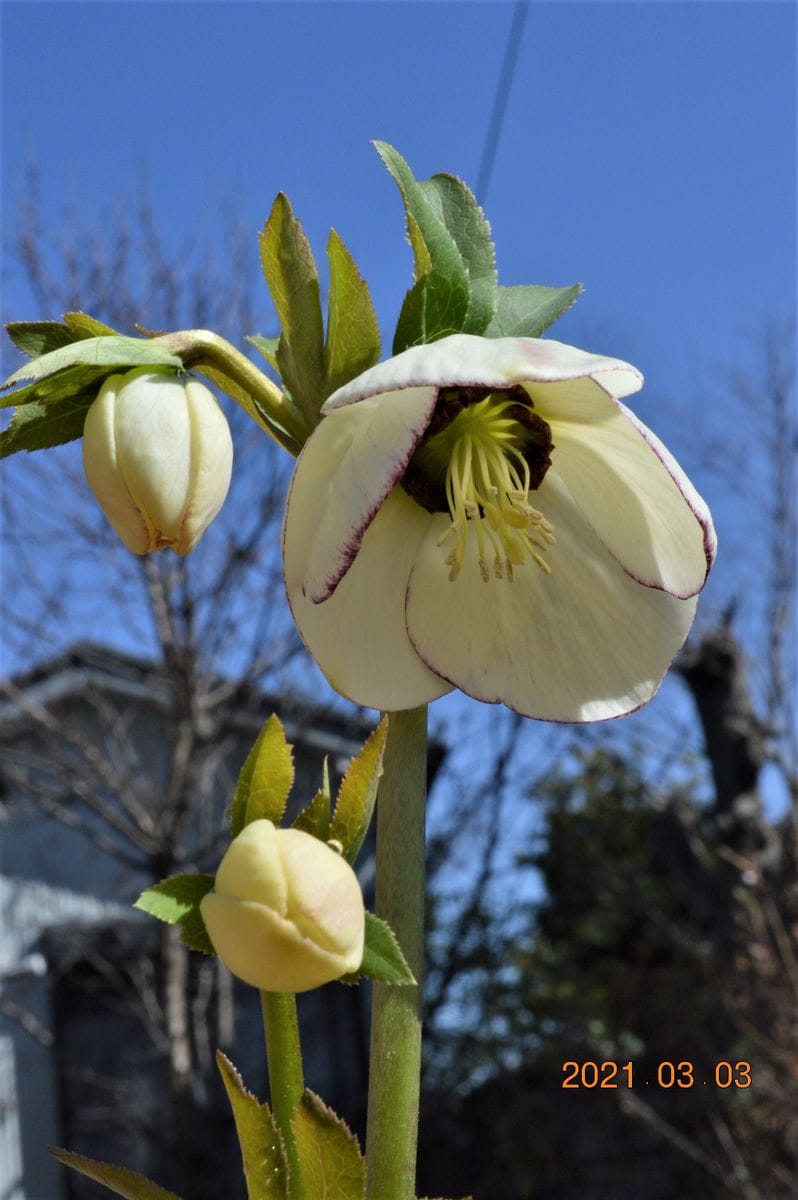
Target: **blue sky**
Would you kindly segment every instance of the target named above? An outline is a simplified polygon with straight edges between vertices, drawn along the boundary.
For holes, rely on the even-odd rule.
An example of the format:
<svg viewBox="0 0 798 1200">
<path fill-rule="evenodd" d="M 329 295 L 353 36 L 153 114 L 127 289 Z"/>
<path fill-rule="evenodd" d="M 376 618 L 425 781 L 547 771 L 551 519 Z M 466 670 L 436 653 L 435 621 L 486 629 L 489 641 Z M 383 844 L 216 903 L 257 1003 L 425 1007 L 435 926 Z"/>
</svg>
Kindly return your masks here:
<svg viewBox="0 0 798 1200">
<path fill-rule="evenodd" d="M 511 3 L 257 2 L 7 2 L 3 4 L 3 213 L 12 220 L 26 162 L 40 166 L 45 216 L 57 228 L 67 201 L 99 227 L 114 220 L 120 198 L 135 193 L 143 166 L 165 238 L 177 246 L 188 231 L 211 244 L 219 239 L 219 205 L 229 199 L 255 237 L 278 190 L 287 191 L 321 261 L 330 224 L 344 237 L 370 284 L 387 342 L 411 272 L 399 197 L 369 142 L 380 137 L 398 146 L 420 177 L 449 169 L 475 184 L 515 6 Z M 795 5 L 791 3 L 531 3 L 485 207 L 493 227 L 502 283 L 585 284 L 587 292 L 551 335 L 636 363 L 647 377 L 635 408 L 679 453 L 718 513 L 722 541 L 731 544 L 744 519 L 707 469 L 707 447 L 695 433 L 695 417 L 719 392 L 701 390 L 720 364 L 747 364 L 753 340 L 771 320 L 791 314 L 795 300 Z M 57 315 L 38 313 L 13 261 L 5 262 L 3 314 L 17 319 Z M 722 556 L 713 582 L 719 602 L 739 583 L 740 559 Z M 264 288 L 260 329 L 273 331 L 271 307 Z"/>
</svg>

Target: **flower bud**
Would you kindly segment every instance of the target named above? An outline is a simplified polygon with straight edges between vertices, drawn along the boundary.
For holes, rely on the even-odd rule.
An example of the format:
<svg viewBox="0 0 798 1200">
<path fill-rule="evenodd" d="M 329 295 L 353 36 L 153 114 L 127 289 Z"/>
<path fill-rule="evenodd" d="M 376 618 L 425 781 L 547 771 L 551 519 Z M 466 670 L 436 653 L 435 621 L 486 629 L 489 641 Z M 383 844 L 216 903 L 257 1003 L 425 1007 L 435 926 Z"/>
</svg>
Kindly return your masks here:
<svg viewBox="0 0 798 1200">
<path fill-rule="evenodd" d="M 216 399 L 202 383 L 145 367 L 108 378 L 87 413 L 83 438 L 84 471 L 91 489 L 117 534 L 132 553 L 144 554 L 169 546 L 182 556 L 192 550 L 222 506 L 230 484 L 233 449 L 228 423 Z"/>
<path fill-rule="evenodd" d="M 329 846 L 307 833 L 292 829 L 277 829 L 270 820 L 260 819 L 251 822 L 232 842 L 217 871 L 215 889 L 201 900 L 201 913 L 214 948 L 230 971 L 246 982 L 268 992 L 303 992 L 357 970 L 363 959 L 365 916 L 361 889 L 352 867 Z"/>
</svg>

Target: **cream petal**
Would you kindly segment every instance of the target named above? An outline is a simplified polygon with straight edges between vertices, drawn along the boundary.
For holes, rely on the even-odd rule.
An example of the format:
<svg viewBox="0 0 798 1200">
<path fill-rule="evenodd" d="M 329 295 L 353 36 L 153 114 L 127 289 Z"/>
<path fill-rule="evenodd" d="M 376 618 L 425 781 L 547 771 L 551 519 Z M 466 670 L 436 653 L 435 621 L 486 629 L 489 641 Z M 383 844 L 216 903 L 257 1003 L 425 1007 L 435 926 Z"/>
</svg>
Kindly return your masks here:
<svg viewBox="0 0 798 1200">
<path fill-rule="evenodd" d="M 476 699 L 504 703 L 526 716 L 557 721 L 595 721 L 630 713 L 654 696 L 664 674 L 688 634 L 697 600 L 680 600 L 663 591 L 641 586 L 609 555 L 551 470 L 535 497 L 536 504 L 553 525 L 557 542 L 544 555 L 553 572 L 548 576 L 529 560 L 515 570 L 514 580 L 481 580 L 472 544 L 466 564 L 454 581 L 449 582 L 441 548 L 435 545 L 437 519 L 418 552 L 407 592 L 407 625 L 411 641 L 430 668 Z"/>
<path fill-rule="evenodd" d="M 364 532 L 405 469 L 428 424 L 437 396 L 432 388 L 412 388 L 400 393 L 392 393 L 322 420 L 299 456 L 287 505 L 308 504 L 313 496 L 314 524 L 306 556 L 303 589 L 312 600 L 319 602 L 331 596 L 358 552 Z"/>
<path fill-rule="evenodd" d="M 456 386 L 478 386 L 505 388 L 528 381 L 548 381 L 565 380 L 600 374 L 613 395 L 619 397 L 638 390 L 642 384 L 642 377 L 635 368 L 620 360 L 592 354 L 553 340 L 528 338 L 505 338 L 493 339 L 464 334 L 455 334 L 426 345 L 413 347 L 371 368 L 332 394 L 321 409 L 325 413 L 354 404 L 382 394 L 406 388 Z"/>
<path fill-rule="evenodd" d="M 405 628 L 404 603 L 407 582 L 418 547 L 424 537 L 432 517 L 399 488 L 393 490 L 366 531 L 356 557 L 331 597 L 317 605 L 303 590 L 308 561 L 324 511 L 331 502 L 327 489 L 318 484 L 315 472 L 309 478 L 299 471 L 299 463 L 288 500 L 283 532 L 284 572 L 289 603 L 302 639 L 334 689 L 356 703 L 389 711 L 410 708 L 432 700 L 450 690 L 449 685 L 426 668 L 412 647 Z M 304 455 L 327 422 L 324 422 L 307 444 Z"/>
<path fill-rule="evenodd" d="M 191 424 L 182 381 L 159 372 L 143 372 L 132 379 L 128 376 L 119 394 L 115 409 L 115 427 L 118 464 L 131 495 L 157 532 L 176 539 L 182 518 L 191 477 Z"/>
<path fill-rule="evenodd" d="M 223 505 L 230 487 L 233 461 L 233 445 L 229 426 L 223 411 L 211 392 L 201 382 L 191 379 L 183 383 L 186 404 L 189 411 L 192 435 L 191 472 L 187 503 L 182 515 L 178 540 L 175 549 L 178 554 L 186 554 L 193 550 Z"/>
<path fill-rule="evenodd" d="M 588 378 L 569 382 L 526 385 L 537 413 L 550 423 L 554 444 L 551 469 L 565 483 L 580 511 L 610 552 L 635 579 L 649 587 L 659 588 L 683 599 L 702 589 L 714 555 L 714 532 L 708 509 L 679 466 L 659 440 L 620 403 L 608 396 L 601 386 Z"/>
<path fill-rule="evenodd" d="M 83 460 L 85 474 L 90 487 L 115 531 L 128 549 L 136 554 L 143 555 L 154 549 L 154 538 L 146 520 L 130 493 L 118 465 L 114 422 L 118 392 L 124 381 L 124 375 L 115 375 L 108 378 L 87 413 L 83 433 Z"/>
<path fill-rule="evenodd" d="M 250 985 L 269 991 L 282 992 L 301 992 L 317 987 L 352 969 L 349 961 L 320 947 L 307 937 L 290 921 L 263 905 L 249 900 L 243 901 L 210 892 L 200 902 L 201 914 L 214 948 L 230 971 Z"/>
</svg>

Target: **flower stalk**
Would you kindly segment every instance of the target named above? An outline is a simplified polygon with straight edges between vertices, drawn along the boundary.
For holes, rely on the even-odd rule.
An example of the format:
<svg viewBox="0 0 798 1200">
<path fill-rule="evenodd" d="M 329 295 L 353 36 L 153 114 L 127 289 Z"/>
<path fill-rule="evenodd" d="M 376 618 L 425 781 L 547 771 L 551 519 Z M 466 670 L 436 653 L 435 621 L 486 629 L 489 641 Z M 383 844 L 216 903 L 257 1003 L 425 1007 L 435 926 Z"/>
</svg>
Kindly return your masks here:
<svg viewBox="0 0 798 1200">
<path fill-rule="evenodd" d="M 272 1111 L 284 1145 L 289 1168 L 291 1200 L 308 1200 L 305 1193 L 291 1120 L 304 1091 L 304 1081 L 295 994 L 260 991 L 265 1036 Z"/>
<path fill-rule="evenodd" d="M 186 369 L 194 369 L 219 386 L 238 402 L 253 419 L 288 452 L 296 456 L 311 432 L 303 416 L 273 381 L 261 371 L 243 354 L 219 335 L 207 330 L 184 330 L 161 335 L 153 339 L 165 349 L 181 358 Z"/>
<path fill-rule="evenodd" d="M 427 732 L 427 706 L 390 714 L 388 738 L 377 805 L 376 913 L 391 925 L 417 982 L 412 986 L 373 985 L 367 1147 L 367 1200 L 410 1200 L 414 1197 L 421 1057 L 421 986 L 423 962 Z"/>
</svg>

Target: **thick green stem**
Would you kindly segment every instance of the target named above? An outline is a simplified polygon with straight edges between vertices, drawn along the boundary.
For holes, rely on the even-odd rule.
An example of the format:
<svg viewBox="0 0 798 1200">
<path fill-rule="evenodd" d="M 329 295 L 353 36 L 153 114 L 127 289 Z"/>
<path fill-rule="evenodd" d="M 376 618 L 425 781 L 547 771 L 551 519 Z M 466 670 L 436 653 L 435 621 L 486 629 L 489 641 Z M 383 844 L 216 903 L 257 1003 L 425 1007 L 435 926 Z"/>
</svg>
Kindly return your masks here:
<svg viewBox="0 0 798 1200">
<path fill-rule="evenodd" d="M 287 993 L 276 993 L 261 991 L 261 999 L 266 1045 L 272 1110 L 285 1147 L 290 1173 L 291 1200 L 307 1200 L 300 1171 L 296 1143 L 290 1121 L 304 1091 L 304 1082 L 295 995 Z"/>
<path fill-rule="evenodd" d="M 373 994 L 367 1141 L 367 1200 L 410 1200 L 414 1197 L 421 1057 L 421 981 L 423 961 L 427 732 L 427 706 L 391 714 L 377 809 L 376 912 L 392 926 L 418 986 L 374 985 Z"/>
<path fill-rule="evenodd" d="M 277 386 L 244 355 L 219 335 L 207 330 L 184 330 L 158 336 L 155 340 L 166 349 L 180 357 L 187 369 L 192 368 L 205 375 L 241 405 L 248 414 L 285 449 L 296 456 L 311 431 L 304 418 Z"/>
</svg>

